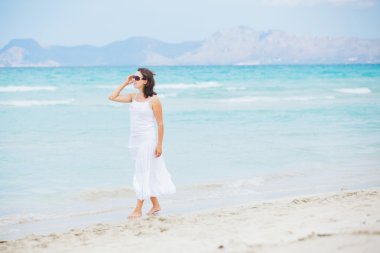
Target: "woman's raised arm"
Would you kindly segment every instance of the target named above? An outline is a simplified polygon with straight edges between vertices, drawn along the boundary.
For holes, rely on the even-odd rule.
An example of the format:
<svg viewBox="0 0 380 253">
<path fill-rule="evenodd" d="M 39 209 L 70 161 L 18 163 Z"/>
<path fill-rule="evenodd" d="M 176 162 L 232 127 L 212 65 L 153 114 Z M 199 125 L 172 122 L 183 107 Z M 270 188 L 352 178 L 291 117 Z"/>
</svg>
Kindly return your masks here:
<svg viewBox="0 0 380 253">
<path fill-rule="evenodd" d="M 133 77 L 133 75 L 130 75 L 127 80 L 127 81 L 124 82 L 118 87 L 116 89 L 108 98 L 113 101 L 118 102 L 128 103 L 132 102 L 132 95 L 131 93 L 124 95 L 120 95 L 120 93 L 128 84 L 132 83 Z"/>
</svg>

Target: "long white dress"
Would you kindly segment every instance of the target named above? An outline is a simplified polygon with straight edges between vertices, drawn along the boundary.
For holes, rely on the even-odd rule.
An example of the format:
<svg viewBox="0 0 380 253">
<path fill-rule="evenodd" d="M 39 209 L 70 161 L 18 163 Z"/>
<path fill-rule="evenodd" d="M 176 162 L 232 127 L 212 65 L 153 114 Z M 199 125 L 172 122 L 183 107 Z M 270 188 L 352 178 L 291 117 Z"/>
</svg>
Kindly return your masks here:
<svg viewBox="0 0 380 253">
<path fill-rule="evenodd" d="M 155 150 L 157 143 L 157 126 L 153 110 L 150 104 L 151 97 L 147 100 L 142 102 L 136 101 L 134 97 L 130 105 L 130 134 L 129 145 L 128 145 L 132 159 L 134 163 L 134 167 L 133 187 L 136 193 L 137 198 L 141 200 L 149 198 L 151 196 L 158 196 L 164 194 L 171 194 L 176 193 L 176 188 L 172 181 L 171 176 L 166 167 L 164 152 L 159 157 L 155 157 Z"/>
</svg>

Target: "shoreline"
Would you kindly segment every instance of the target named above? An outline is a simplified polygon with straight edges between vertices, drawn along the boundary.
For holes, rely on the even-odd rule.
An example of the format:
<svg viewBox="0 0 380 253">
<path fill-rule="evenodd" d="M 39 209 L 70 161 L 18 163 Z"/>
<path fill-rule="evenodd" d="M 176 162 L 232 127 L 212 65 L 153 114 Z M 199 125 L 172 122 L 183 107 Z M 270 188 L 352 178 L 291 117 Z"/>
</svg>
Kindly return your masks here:
<svg viewBox="0 0 380 253">
<path fill-rule="evenodd" d="M 238 204 L 220 208 L 209 208 L 205 210 L 192 211 L 182 214 L 149 216 L 143 215 L 141 219 L 92 224 L 83 228 L 75 228 L 61 232 L 51 233 L 47 235 L 40 235 L 32 234 L 16 240 L 1 241 L 0 248 L 2 252 L 102 252 L 106 251 L 117 252 L 128 250 L 148 251 L 153 249 L 157 252 L 213 252 L 222 249 L 233 252 L 251 251 L 256 252 L 302 252 L 303 247 L 311 247 L 319 245 L 316 252 L 356 252 L 360 251 L 373 252 L 380 247 L 380 186 L 363 189 L 347 190 L 310 194 L 251 202 L 247 204 Z"/>
<path fill-rule="evenodd" d="M 298 197 L 303 197 L 340 192 L 348 188 L 343 186 L 334 188 L 326 187 L 317 187 L 290 189 L 286 189 L 286 187 L 277 185 L 278 190 L 261 192 L 254 190 L 246 194 L 246 189 L 242 184 L 241 180 L 233 182 L 234 188 L 224 187 L 226 183 L 231 184 L 231 182 L 216 181 L 212 183 L 193 185 L 185 185 L 179 188 L 178 192 L 172 196 L 168 195 L 161 196 L 160 199 L 162 209 L 160 216 L 188 214 L 195 214 L 199 212 L 216 211 L 222 208 L 226 208 L 243 205 L 250 203 L 258 203 Z M 127 214 L 134 210 L 135 197 L 119 195 L 116 199 L 105 199 L 107 202 L 98 202 L 94 205 L 86 206 L 92 202 L 82 202 L 84 208 L 75 210 L 71 209 L 66 212 L 53 213 L 49 209 L 48 213 L 28 213 L 23 216 L 18 216 L 8 217 L 8 220 L 4 219 L 0 234 L 0 241 L 21 239 L 29 235 L 34 235 L 39 236 L 65 232 L 71 229 L 82 229 L 97 223 L 109 223 L 116 224 L 127 220 Z M 367 189 L 371 187 L 377 187 L 376 183 L 371 185 L 351 187 L 348 189 L 353 190 Z M 143 217 L 146 217 L 145 213 L 150 209 L 150 204 L 148 199 L 143 207 Z M 69 202 L 64 205 L 69 207 L 79 203 Z M 10 223 L 14 217 L 20 221 L 17 223 Z M 111 193 L 120 192 L 120 189 L 111 189 Z M 235 187 L 242 188 L 235 193 Z M 86 200 L 78 198 L 81 202 Z M 7 221 L 10 225 L 5 225 Z M 251 179 L 247 180 L 252 183 Z M 190 190 L 191 196 L 188 195 Z"/>
</svg>

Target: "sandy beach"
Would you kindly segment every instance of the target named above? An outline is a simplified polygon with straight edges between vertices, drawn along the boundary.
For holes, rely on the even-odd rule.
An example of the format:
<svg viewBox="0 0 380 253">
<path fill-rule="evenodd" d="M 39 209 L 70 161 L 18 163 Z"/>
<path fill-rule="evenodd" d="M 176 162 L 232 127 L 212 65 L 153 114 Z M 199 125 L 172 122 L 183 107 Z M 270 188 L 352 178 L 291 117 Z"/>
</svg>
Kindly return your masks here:
<svg viewBox="0 0 380 253">
<path fill-rule="evenodd" d="M 287 198 L 209 210 L 178 215 L 163 215 L 149 216 L 145 215 L 140 219 L 104 224 L 98 223 L 82 229 L 72 229 L 63 233 L 52 233 L 48 235 L 30 235 L 20 239 L 9 241 L 1 241 L 0 252 L 132 252 L 293 252 L 377 252 L 380 247 L 380 187 L 360 190 L 343 190 L 336 192 Z"/>
</svg>

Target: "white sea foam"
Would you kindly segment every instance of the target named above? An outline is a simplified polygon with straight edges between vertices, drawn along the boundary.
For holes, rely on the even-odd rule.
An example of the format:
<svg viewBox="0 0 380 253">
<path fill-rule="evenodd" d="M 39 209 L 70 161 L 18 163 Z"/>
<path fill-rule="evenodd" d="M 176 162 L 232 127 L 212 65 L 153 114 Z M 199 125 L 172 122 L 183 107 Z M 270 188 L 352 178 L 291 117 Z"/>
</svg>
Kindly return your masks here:
<svg viewBox="0 0 380 253">
<path fill-rule="evenodd" d="M 255 189 L 264 183 L 264 178 L 258 177 L 252 177 L 254 178 L 241 179 L 229 181 L 223 181 L 200 184 L 194 184 L 186 186 L 178 186 L 178 194 L 184 193 L 186 190 L 192 194 L 189 195 L 183 195 L 179 198 L 184 201 L 199 200 L 206 198 L 222 198 L 227 196 L 256 193 Z M 107 208 L 93 210 L 66 212 L 36 213 L 31 213 L 11 214 L 0 217 L 0 226 L 28 223 L 53 219 L 60 219 L 70 217 L 86 216 L 91 215 L 96 215 L 126 209 L 122 206 L 110 206 Z M 89 201 L 100 201 L 114 199 L 118 198 L 121 199 L 131 198 L 135 197 L 135 192 L 132 188 L 124 187 L 119 188 L 101 189 L 86 189 L 73 194 L 70 200 Z M 197 195 L 197 190 L 204 192 L 204 194 Z"/>
<path fill-rule="evenodd" d="M 59 100 L 14 100 L 4 101 L 0 101 L 0 106 L 8 106 L 23 107 L 38 106 L 57 105 L 62 105 L 71 104 L 74 100 L 72 97 L 71 99 Z"/>
<path fill-rule="evenodd" d="M 256 178 L 252 178 L 237 180 L 233 181 L 226 184 L 226 187 L 231 188 L 242 188 L 247 187 L 247 188 L 260 186 L 261 185 L 264 183 L 264 178 L 258 177 L 254 177 Z"/>
<path fill-rule="evenodd" d="M 259 187 L 264 184 L 265 179 L 261 177 L 252 177 L 254 178 L 241 179 L 229 181 L 217 182 L 213 182 L 186 186 L 181 192 L 185 192 L 189 191 L 191 193 L 182 197 L 182 200 L 191 201 L 196 201 L 210 199 L 219 199 L 238 195 L 238 196 L 250 194 L 256 194 L 260 192 Z"/>
<path fill-rule="evenodd" d="M 30 213 L 28 214 L 17 214 L 0 217 L 0 225 L 5 225 L 20 224 L 25 223 L 32 222 L 45 219 L 49 217 L 48 215 L 38 214 L 34 214 Z"/>
<path fill-rule="evenodd" d="M 80 199 L 92 201 L 101 199 L 106 198 L 106 199 L 113 198 L 124 198 L 130 196 L 134 196 L 135 194 L 134 190 L 130 188 L 117 188 L 113 189 L 104 189 L 100 190 L 96 189 L 89 189 L 81 191 L 73 196 L 74 199 Z"/>
<path fill-rule="evenodd" d="M 159 89 L 205 89 L 219 87 L 221 86 L 221 84 L 217 82 L 201 82 L 199 83 L 181 83 L 165 84 L 161 84 L 156 87 Z"/>
<path fill-rule="evenodd" d="M 161 93 L 157 95 L 161 98 L 171 97 L 175 97 L 178 95 L 175 93 L 167 93 L 161 94 Z"/>
<path fill-rule="evenodd" d="M 299 96 L 281 97 L 261 96 L 249 96 L 245 97 L 231 98 L 219 100 L 219 101 L 224 102 L 241 103 L 262 101 L 267 102 L 288 101 L 306 101 L 322 99 L 335 99 L 335 96 L 334 96 L 329 95 L 320 97 L 312 96 Z"/>
<path fill-rule="evenodd" d="M 54 91 L 58 88 L 54 86 L 0 86 L 0 92 L 20 92 L 39 91 Z"/>
<path fill-rule="evenodd" d="M 113 212 L 119 210 L 124 210 L 123 206 L 118 208 L 111 208 L 99 210 L 85 211 L 74 212 L 54 213 L 34 213 L 16 214 L 8 215 L 0 217 L 0 226 L 19 224 L 27 223 L 45 220 L 72 217 L 81 216 L 94 215 L 104 213 Z"/>
<path fill-rule="evenodd" d="M 120 85 L 110 84 L 108 85 L 97 85 L 93 86 L 96 88 L 103 89 L 114 89 L 118 87 Z M 85 87 L 88 88 L 88 86 Z"/>
<path fill-rule="evenodd" d="M 226 87 L 223 89 L 228 90 L 246 90 L 246 88 L 244 87 Z"/>
<path fill-rule="evenodd" d="M 336 89 L 334 90 L 342 93 L 357 94 L 369 94 L 373 92 L 369 89 L 370 88 L 364 87 L 360 88 L 346 88 Z"/>
<path fill-rule="evenodd" d="M 201 184 L 199 184 L 187 186 L 187 188 L 195 188 L 209 190 L 214 189 L 229 188 L 235 188 L 239 189 L 243 187 L 247 188 L 261 186 L 264 182 L 264 178 L 260 177 L 252 177 L 254 178 L 241 179 L 229 181 L 221 182 L 213 182 Z"/>
<path fill-rule="evenodd" d="M 203 191 L 207 192 L 216 190 L 222 193 L 226 191 L 230 191 L 233 189 L 239 190 L 246 189 L 253 189 L 263 184 L 265 179 L 261 177 L 254 177 L 250 178 L 224 181 L 209 182 L 209 183 L 194 184 L 182 186 L 177 187 L 192 192 L 197 189 Z M 72 195 L 71 199 L 76 199 L 90 201 L 96 201 L 104 199 L 126 198 L 135 196 L 135 192 L 133 188 L 123 187 L 122 188 L 100 189 L 89 189 L 83 190 Z"/>
</svg>

